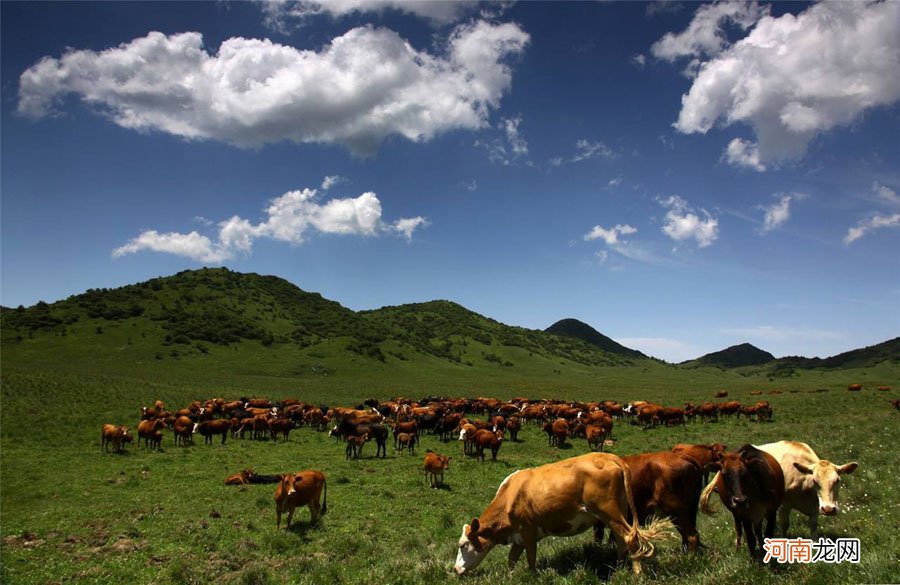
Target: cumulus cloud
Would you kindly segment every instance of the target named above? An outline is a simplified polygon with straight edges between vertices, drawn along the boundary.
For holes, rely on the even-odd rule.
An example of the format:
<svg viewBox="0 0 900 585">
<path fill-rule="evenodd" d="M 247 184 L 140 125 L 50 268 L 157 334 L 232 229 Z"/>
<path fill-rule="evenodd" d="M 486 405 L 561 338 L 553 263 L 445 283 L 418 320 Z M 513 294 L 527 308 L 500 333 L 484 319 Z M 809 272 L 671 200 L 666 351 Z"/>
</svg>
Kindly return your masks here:
<svg viewBox="0 0 900 585">
<path fill-rule="evenodd" d="M 626 224 L 620 224 L 608 229 L 603 228 L 599 225 L 594 226 L 584 237 L 584 241 L 589 241 L 601 239 L 609 245 L 617 244 L 620 236 L 628 235 L 636 233 L 638 229 Z"/>
<path fill-rule="evenodd" d="M 665 223 L 661 231 L 672 239 L 679 242 L 694 239 L 700 248 L 709 246 L 718 238 L 718 220 L 710 215 L 705 209 L 695 210 L 681 197 L 674 195 L 658 202 L 668 210 L 665 217 Z"/>
<path fill-rule="evenodd" d="M 270 28 L 286 34 L 311 17 L 321 15 L 338 18 L 357 13 L 381 13 L 388 10 L 395 10 L 423 18 L 437 26 L 449 24 L 457 21 L 479 5 L 478 3 L 464 0 L 443 0 L 439 1 L 429 0 L 266 0 L 260 3 L 264 17 L 264 24 Z"/>
<path fill-rule="evenodd" d="M 523 52 L 530 36 L 516 25 L 473 21 L 453 28 L 442 55 L 416 50 L 392 30 L 367 26 L 351 29 L 317 51 L 301 50 L 264 39 L 230 38 L 222 43 L 217 53 L 207 52 L 200 33 L 190 32 L 168 35 L 156 32 L 103 51 L 69 49 L 59 58 L 45 57 L 20 75 L 18 113 L 37 119 L 51 114 L 63 105 L 63 99 L 72 93 L 122 127 L 140 131 L 158 131 L 193 140 L 219 140 L 245 149 L 282 141 L 341 144 L 360 155 L 372 155 L 387 136 L 397 134 L 413 141 L 424 141 L 451 129 L 481 129 L 512 83 L 510 60 Z"/>
<path fill-rule="evenodd" d="M 335 185 L 348 181 L 345 177 L 338 175 L 329 175 L 324 178 L 321 184 L 321 190 L 326 191 L 330 189 Z"/>
<path fill-rule="evenodd" d="M 765 212 L 762 230 L 765 233 L 773 230 L 787 222 L 790 217 L 790 205 L 795 196 L 790 194 L 780 196 L 779 201 L 767 207 L 762 207 Z"/>
<path fill-rule="evenodd" d="M 752 169 L 761 172 L 765 171 L 766 167 L 760 160 L 758 145 L 753 142 L 743 140 L 739 138 L 735 138 L 729 143 L 723 156 L 727 163 L 734 166 Z"/>
<path fill-rule="evenodd" d="M 175 233 L 161 234 L 155 230 L 145 231 L 125 244 L 113 250 L 113 256 L 118 257 L 146 250 L 174 254 L 202 262 L 218 264 L 233 258 L 240 253 L 250 253 L 255 239 L 264 238 L 300 245 L 306 240 L 310 232 L 344 235 L 375 236 L 380 233 L 395 232 L 410 241 L 415 230 L 428 224 L 424 217 L 402 218 L 390 224 L 383 223 L 381 203 L 375 193 L 367 192 L 355 198 L 332 199 L 321 204 L 317 198 L 317 190 L 308 188 L 288 192 L 272 200 L 266 209 L 266 220 L 256 224 L 236 215 L 219 223 L 218 237 L 216 241 L 195 231 L 187 234 Z"/>
<path fill-rule="evenodd" d="M 695 22 L 682 35 L 667 35 L 654 46 L 656 56 L 673 59 L 683 56 L 710 59 L 697 66 L 697 73 L 689 92 L 682 97 L 682 106 L 675 127 L 682 133 L 705 133 L 718 123 L 724 126 L 740 123 L 749 125 L 755 133 L 755 143 L 729 144 L 729 150 L 735 149 L 735 159 L 756 167 L 779 161 L 799 158 L 805 153 L 807 146 L 818 134 L 853 122 L 866 110 L 900 101 L 900 6 L 898 2 L 823 2 L 812 6 L 797 15 L 785 14 L 777 18 L 763 15 L 746 37 L 729 46 L 720 26 L 711 26 L 712 17 L 729 8 L 723 4 L 706 5 L 698 9 L 695 21 L 703 10 L 709 11 L 710 17 L 697 25 L 698 34 L 688 34 Z M 748 19 L 734 22 L 745 29 L 763 9 L 746 3 Z"/>
</svg>

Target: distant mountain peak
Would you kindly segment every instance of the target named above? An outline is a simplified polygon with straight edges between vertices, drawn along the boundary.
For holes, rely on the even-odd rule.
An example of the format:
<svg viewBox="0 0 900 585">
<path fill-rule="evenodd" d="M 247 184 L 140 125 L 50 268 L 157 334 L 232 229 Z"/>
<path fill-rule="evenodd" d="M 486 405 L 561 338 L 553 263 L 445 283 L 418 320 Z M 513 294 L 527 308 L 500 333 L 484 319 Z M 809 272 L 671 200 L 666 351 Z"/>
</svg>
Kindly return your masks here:
<svg viewBox="0 0 900 585">
<path fill-rule="evenodd" d="M 770 353 L 760 349 L 749 343 L 744 343 L 732 346 L 717 352 L 710 353 L 686 363 L 699 365 L 714 366 L 729 368 L 734 368 L 746 366 L 762 365 L 774 361 L 775 357 Z"/>
<path fill-rule="evenodd" d="M 589 325 L 583 322 L 573 318 L 566 318 L 558 321 L 543 331 L 548 333 L 564 337 L 576 338 L 595 346 L 608 352 L 630 357 L 641 358 L 646 358 L 647 356 L 640 352 L 626 347 L 601 333 Z"/>
</svg>

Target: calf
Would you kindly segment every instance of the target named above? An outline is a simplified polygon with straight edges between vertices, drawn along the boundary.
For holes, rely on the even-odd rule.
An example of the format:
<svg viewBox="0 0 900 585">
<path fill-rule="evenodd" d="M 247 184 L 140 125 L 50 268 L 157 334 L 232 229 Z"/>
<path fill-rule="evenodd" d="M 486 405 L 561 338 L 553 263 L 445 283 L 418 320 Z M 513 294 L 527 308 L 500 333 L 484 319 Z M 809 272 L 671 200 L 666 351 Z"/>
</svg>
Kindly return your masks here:
<svg viewBox="0 0 900 585">
<path fill-rule="evenodd" d="M 772 456 L 779 463 L 784 477 L 785 497 L 778 514 L 779 527 L 783 535 L 787 535 L 791 511 L 795 509 L 808 516 L 808 525 L 813 539 L 817 538 L 818 515 L 833 516 L 839 512 L 838 496 L 841 480 L 840 476 L 853 473 L 858 468 L 858 463 L 853 462 L 838 466 L 827 460 L 820 460 L 814 451 L 805 443 L 790 441 L 781 441 L 759 446 L 760 450 Z"/>
<path fill-rule="evenodd" d="M 280 528 L 281 517 L 283 512 L 288 513 L 286 527 L 290 528 L 294 512 L 297 507 L 308 506 L 311 514 L 311 524 L 316 524 L 320 516 L 327 513 L 327 483 L 324 474 L 317 470 L 305 470 L 294 474 L 285 474 L 276 488 L 274 499 L 276 506 L 276 528 Z M 320 501 L 324 489 L 324 498 Z"/>
<path fill-rule="evenodd" d="M 424 460 L 424 465 L 426 482 L 430 482 L 431 487 L 434 488 L 444 485 L 444 471 L 449 469 L 449 462 L 452 457 L 437 454 L 431 450 L 427 450 Z"/>
<path fill-rule="evenodd" d="M 138 445 L 140 445 L 141 439 L 144 439 L 145 444 L 145 448 L 150 448 L 153 440 L 157 431 L 166 427 L 166 422 L 162 419 L 156 419 L 154 420 L 143 420 L 139 423 L 137 428 L 138 440 Z"/>
<path fill-rule="evenodd" d="M 626 552 L 630 554 L 635 575 L 641 572 L 641 560 L 652 557 L 655 549 L 654 542 L 668 536 L 672 524 L 665 520 L 654 520 L 648 528 L 642 529 L 636 519 L 629 523 L 627 515 L 637 516 L 631 489 L 631 472 L 623 461 L 614 455 L 602 453 L 591 453 L 538 467 L 514 472 L 502 482 L 493 499 L 481 515 L 464 526 L 458 544 L 458 554 L 454 569 L 458 575 L 467 574 L 476 568 L 492 548 L 499 544 L 510 544 L 509 564 L 514 566 L 524 550 L 530 570 L 536 570 L 537 541 L 547 536 L 574 536 L 600 523 L 609 526 L 617 541 L 619 559 L 624 560 Z"/>
<path fill-rule="evenodd" d="M 590 450 L 595 451 L 602 451 L 604 441 L 606 440 L 610 432 L 611 426 L 608 427 L 600 424 L 592 424 L 586 426 L 585 433 L 586 439 Z"/>
<path fill-rule="evenodd" d="M 763 533 L 762 526 L 763 518 L 767 521 L 765 538 L 773 538 L 776 513 L 784 498 L 785 489 L 783 472 L 777 460 L 767 453 L 748 444 L 733 452 L 723 453 L 720 460 L 709 464 L 717 473 L 701 494 L 700 506 L 704 513 L 713 514 L 714 510 L 709 501 L 710 494 L 715 490 L 723 503 L 733 514 L 736 534 L 736 548 L 740 548 L 742 533 L 746 533 L 748 547 L 751 557 L 762 556 Z"/>
<path fill-rule="evenodd" d="M 365 443 L 370 439 L 367 433 L 360 436 L 350 435 L 346 437 L 347 445 L 345 451 L 345 455 L 347 459 L 358 459 L 361 454 L 362 449 Z"/>
<path fill-rule="evenodd" d="M 109 452 L 109 446 L 113 445 L 113 452 L 124 452 L 123 442 L 133 442 L 133 437 L 129 435 L 127 427 L 123 426 L 118 426 L 110 424 L 104 424 L 102 428 L 101 437 L 101 447 L 105 452 Z"/>
<path fill-rule="evenodd" d="M 250 478 L 253 474 L 252 469 L 246 469 L 236 474 L 232 475 L 225 479 L 225 485 L 245 485 L 250 483 Z"/>
<path fill-rule="evenodd" d="M 409 422 L 399 422 L 394 425 L 392 433 L 393 433 L 395 448 L 398 448 L 399 444 L 398 436 L 402 433 L 409 435 L 413 434 L 418 435 L 418 423 L 414 421 Z"/>
<path fill-rule="evenodd" d="M 414 449 L 418 439 L 417 435 L 414 434 L 400 433 L 397 438 L 398 447 L 400 451 L 408 450 L 411 455 L 414 454 Z"/>
</svg>

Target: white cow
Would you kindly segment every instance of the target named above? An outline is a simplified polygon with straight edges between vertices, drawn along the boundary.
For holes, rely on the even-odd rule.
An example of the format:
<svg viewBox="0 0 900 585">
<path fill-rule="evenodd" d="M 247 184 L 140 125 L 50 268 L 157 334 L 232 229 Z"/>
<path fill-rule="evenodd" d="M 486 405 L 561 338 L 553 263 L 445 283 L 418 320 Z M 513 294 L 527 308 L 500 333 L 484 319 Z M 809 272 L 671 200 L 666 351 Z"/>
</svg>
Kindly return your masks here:
<svg viewBox="0 0 900 585">
<path fill-rule="evenodd" d="M 805 443 L 793 441 L 781 441 L 758 446 L 759 449 L 772 455 L 779 463 L 783 471 L 785 482 L 785 497 L 778 513 L 779 525 L 782 534 L 786 536 L 789 525 L 791 509 L 795 509 L 808 516 L 808 523 L 812 539 L 817 537 L 818 515 L 832 516 L 839 512 L 838 495 L 841 480 L 840 475 L 852 473 L 858 468 L 858 462 L 852 462 L 839 466 L 827 460 L 820 460 L 814 451 Z"/>
</svg>

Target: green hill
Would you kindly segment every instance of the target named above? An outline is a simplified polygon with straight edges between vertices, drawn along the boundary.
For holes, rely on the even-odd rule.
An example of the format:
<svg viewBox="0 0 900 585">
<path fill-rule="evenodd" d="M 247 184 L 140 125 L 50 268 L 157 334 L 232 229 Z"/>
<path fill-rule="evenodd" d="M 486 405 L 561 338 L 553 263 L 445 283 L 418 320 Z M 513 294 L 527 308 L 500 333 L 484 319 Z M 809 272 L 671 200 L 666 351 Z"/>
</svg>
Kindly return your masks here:
<svg viewBox="0 0 900 585">
<path fill-rule="evenodd" d="M 775 360 L 773 355 L 748 343 L 738 344 L 720 351 L 711 353 L 691 361 L 685 362 L 679 365 L 691 367 L 696 366 L 704 366 L 728 368 L 736 368 L 748 366 L 757 366 L 766 364 Z"/>
<path fill-rule="evenodd" d="M 602 334 L 589 325 L 573 318 L 569 318 L 558 321 L 543 331 L 554 335 L 579 339 L 608 352 L 634 358 L 646 358 L 646 355 L 638 351 L 626 347 L 616 342 L 612 339 Z"/>
<path fill-rule="evenodd" d="M 809 358 L 797 356 L 787 356 L 776 360 L 779 365 L 806 369 L 819 368 L 854 368 L 869 367 L 884 362 L 900 364 L 900 336 L 878 344 L 846 352 L 826 358 Z"/>
<path fill-rule="evenodd" d="M 446 300 L 355 312 L 316 293 L 306 292 L 279 277 L 237 273 L 225 268 L 191 270 L 114 289 L 93 289 L 52 304 L 41 302 L 31 307 L 2 308 L 2 338 L 6 358 L 26 354 L 42 360 L 59 351 L 70 359 L 113 362 L 118 365 L 156 360 L 192 360 L 236 346 L 288 351 L 292 357 L 313 358 L 324 372 L 350 360 L 392 365 L 437 360 L 458 366 L 511 367 L 536 360 L 559 365 L 560 360 L 586 366 L 633 365 L 631 357 L 610 353 L 585 342 L 499 323 Z M 253 349 L 254 356 L 264 361 L 274 359 Z"/>
</svg>

